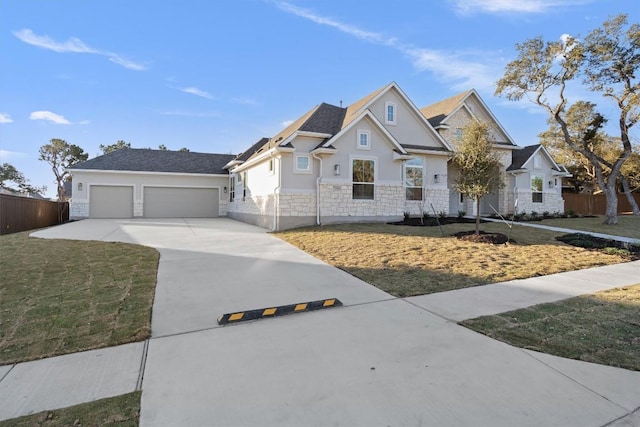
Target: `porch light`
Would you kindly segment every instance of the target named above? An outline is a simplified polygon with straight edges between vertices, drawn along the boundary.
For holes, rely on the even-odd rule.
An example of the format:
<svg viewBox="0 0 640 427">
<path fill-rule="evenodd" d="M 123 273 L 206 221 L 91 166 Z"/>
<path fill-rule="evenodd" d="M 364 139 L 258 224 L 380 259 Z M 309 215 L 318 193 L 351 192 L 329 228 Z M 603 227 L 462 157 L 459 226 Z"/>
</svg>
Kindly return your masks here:
<svg viewBox="0 0 640 427">
<path fill-rule="evenodd" d="M 340 176 L 340 166 L 339 164 L 335 164 L 334 167 L 334 175 L 338 176 L 339 174 Z"/>
<path fill-rule="evenodd" d="M 434 177 L 434 183 L 439 183 L 440 178 L 439 174 L 435 174 Z"/>
<path fill-rule="evenodd" d="M 223 187 L 223 191 L 226 195 L 228 191 L 228 188 L 225 186 Z"/>
<path fill-rule="evenodd" d="M 77 184 L 77 187 L 78 191 L 82 191 L 83 187 L 83 185 L 81 182 Z"/>
</svg>

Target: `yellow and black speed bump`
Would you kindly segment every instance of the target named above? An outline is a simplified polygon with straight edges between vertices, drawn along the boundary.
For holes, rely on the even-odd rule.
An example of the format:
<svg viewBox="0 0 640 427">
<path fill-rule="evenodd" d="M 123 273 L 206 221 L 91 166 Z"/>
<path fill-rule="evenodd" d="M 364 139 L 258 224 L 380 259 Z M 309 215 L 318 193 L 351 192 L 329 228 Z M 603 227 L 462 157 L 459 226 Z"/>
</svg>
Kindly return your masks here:
<svg viewBox="0 0 640 427">
<path fill-rule="evenodd" d="M 341 301 L 336 298 L 326 299 L 289 305 L 259 309 L 223 314 L 218 319 L 218 324 L 221 325 L 265 318 L 274 317 L 296 313 L 312 311 L 334 307 L 342 306 Z"/>
</svg>

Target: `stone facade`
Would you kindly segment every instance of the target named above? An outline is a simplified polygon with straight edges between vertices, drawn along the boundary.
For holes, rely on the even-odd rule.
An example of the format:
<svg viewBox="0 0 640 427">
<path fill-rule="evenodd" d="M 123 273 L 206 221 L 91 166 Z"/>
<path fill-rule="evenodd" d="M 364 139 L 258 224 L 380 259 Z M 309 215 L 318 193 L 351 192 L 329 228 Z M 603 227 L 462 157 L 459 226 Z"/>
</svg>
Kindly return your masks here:
<svg viewBox="0 0 640 427">
<path fill-rule="evenodd" d="M 554 191 L 549 191 L 543 192 L 543 203 L 533 203 L 531 192 L 527 191 L 520 191 L 517 193 L 518 199 L 518 203 L 517 212 L 522 213 L 527 213 L 536 212 L 540 214 L 544 212 L 548 212 L 552 213 L 557 212 L 564 213 L 564 200 L 561 195 Z"/>
<path fill-rule="evenodd" d="M 70 203 L 70 218 L 72 219 L 85 218 L 89 217 L 89 202 L 77 202 L 72 200 Z"/>
<path fill-rule="evenodd" d="M 456 214 L 449 212 L 449 194 L 450 190 L 445 188 L 425 188 L 424 193 L 424 200 L 420 201 L 403 200 L 403 213 L 408 211 L 411 216 L 422 216 L 425 212 L 433 216 L 435 211 L 438 215 L 442 213 L 451 214 Z M 402 194 L 402 198 L 405 199 L 405 193 L 403 188 Z"/>
</svg>

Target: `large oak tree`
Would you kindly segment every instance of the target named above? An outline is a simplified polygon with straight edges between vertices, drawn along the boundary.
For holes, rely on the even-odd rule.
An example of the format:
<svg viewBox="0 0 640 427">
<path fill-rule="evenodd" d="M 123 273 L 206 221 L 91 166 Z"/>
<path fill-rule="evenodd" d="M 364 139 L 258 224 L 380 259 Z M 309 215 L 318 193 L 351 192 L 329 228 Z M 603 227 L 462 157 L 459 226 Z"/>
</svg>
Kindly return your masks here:
<svg viewBox="0 0 640 427">
<path fill-rule="evenodd" d="M 540 36 L 516 45 L 518 57 L 507 65 L 504 76 L 497 83 L 496 95 L 505 95 L 510 100 L 517 101 L 526 96 L 547 111 L 552 119 L 557 123 L 566 146 L 585 157 L 593 167 L 595 178 L 607 201 L 604 224 L 617 224 L 617 205 L 618 197 L 616 183 L 621 177 L 621 170 L 633 152 L 628 129 L 636 124 L 640 116 L 640 84 L 636 75 L 640 64 L 640 24 L 629 25 L 627 15 L 619 15 L 604 22 L 602 28 L 595 29 L 582 40 L 568 36 L 558 41 L 545 42 Z M 583 121 L 581 129 L 571 129 L 566 118 L 571 105 L 566 94 L 568 85 L 579 81 L 590 90 L 612 101 L 618 112 L 617 122 L 620 134 L 620 144 L 618 154 L 612 163 L 593 149 L 594 141 L 607 119 L 594 108 Z"/>
</svg>

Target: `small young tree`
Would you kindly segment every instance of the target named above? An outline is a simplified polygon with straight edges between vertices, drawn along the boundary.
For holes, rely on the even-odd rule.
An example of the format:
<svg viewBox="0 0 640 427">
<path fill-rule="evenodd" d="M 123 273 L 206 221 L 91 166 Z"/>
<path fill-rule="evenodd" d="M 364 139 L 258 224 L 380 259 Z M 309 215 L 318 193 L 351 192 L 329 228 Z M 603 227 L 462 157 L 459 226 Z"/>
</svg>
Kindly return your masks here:
<svg viewBox="0 0 640 427">
<path fill-rule="evenodd" d="M 87 160 L 88 155 L 83 149 L 76 145 L 70 144 L 63 140 L 54 138 L 50 140 L 50 143 L 42 146 L 39 150 L 39 160 L 46 161 L 51 167 L 56 179 L 58 200 L 63 202 L 65 197 L 64 182 L 70 177 L 68 169 L 71 165 Z"/>
<path fill-rule="evenodd" d="M 473 121 L 463 129 L 462 138 L 455 151 L 452 160 L 459 171 L 459 175 L 454 185 L 459 192 L 475 200 L 476 204 L 476 223 L 475 234 L 479 236 L 480 212 L 480 202 L 483 197 L 500 188 L 504 185 L 503 179 L 500 169 L 500 161 L 498 153 L 494 150 L 489 139 L 489 127 L 487 123 L 478 121 Z"/>
</svg>

